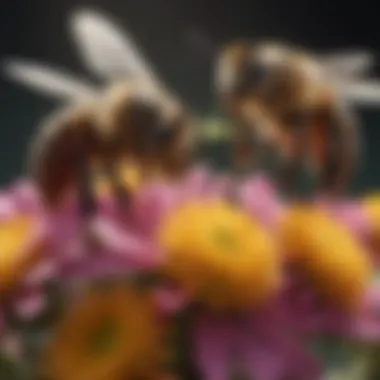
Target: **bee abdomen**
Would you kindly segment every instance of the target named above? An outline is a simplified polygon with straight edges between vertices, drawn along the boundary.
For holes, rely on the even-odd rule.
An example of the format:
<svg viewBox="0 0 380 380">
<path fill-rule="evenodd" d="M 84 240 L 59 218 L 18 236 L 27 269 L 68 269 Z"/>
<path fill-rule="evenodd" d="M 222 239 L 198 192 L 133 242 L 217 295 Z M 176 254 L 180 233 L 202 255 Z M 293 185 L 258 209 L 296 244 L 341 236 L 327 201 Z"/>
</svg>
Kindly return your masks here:
<svg viewBox="0 0 380 380">
<path fill-rule="evenodd" d="M 30 172 L 39 188 L 46 203 L 50 206 L 55 205 L 61 198 L 65 191 L 75 181 L 76 171 L 80 164 L 79 160 L 95 151 L 94 131 L 88 114 L 78 114 L 70 110 L 68 113 L 56 116 L 45 124 L 32 143 L 32 147 L 30 157 Z"/>
</svg>

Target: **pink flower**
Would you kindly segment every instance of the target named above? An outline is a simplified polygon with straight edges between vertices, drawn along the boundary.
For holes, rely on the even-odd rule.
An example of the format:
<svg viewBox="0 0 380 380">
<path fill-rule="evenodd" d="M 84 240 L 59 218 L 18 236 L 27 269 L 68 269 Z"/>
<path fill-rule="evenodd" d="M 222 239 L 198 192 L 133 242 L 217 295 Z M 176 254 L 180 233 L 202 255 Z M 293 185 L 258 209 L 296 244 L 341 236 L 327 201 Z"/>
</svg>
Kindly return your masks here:
<svg viewBox="0 0 380 380">
<path fill-rule="evenodd" d="M 380 339 L 380 289 L 379 285 L 375 283 L 369 288 L 360 311 L 351 321 L 347 330 L 347 334 L 352 338 L 358 341 L 363 342 L 377 343 Z"/>
<path fill-rule="evenodd" d="M 354 317 L 341 309 L 328 303 L 322 298 L 306 283 L 297 276 L 292 274 L 281 296 L 281 302 L 284 312 L 284 316 L 295 331 L 304 336 L 312 338 L 321 335 L 329 334 L 338 335 L 346 334 L 347 328 L 350 323 L 350 319 Z"/>
<path fill-rule="evenodd" d="M 155 232 L 161 221 L 172 209 L 182 202 L 199 197 L 211 197 L 220 196 L 226 187 L 227 180 L 223 178 L 212 178 L 208 170 L 201 168 L 196 168 L 180 183 L 172 184 L 161 182 L 156 182 L 143 189 L 136 194 L 126 210 L 121 211 L 110 198 L 100 198 L 97 215 L 89 221 L 81 220 L 76 204 L 70 204 L 63 210 L 49 217 L 52 242 L 61 278 L 66 279 L 101 277 L 115 275 L 127 275 L 134 271 L 154 269 L 160 262 L 160 253 L 155 243 Z M 96 241 L 92 244 L 86 237 L 95 237 Z"/>
<path fill-rule="evenodd" d="M 380 289 L 378 284 L 369 285 L 362 302 L 359 308 L 349 313 L 324 302 L 321 298 L 317 296 L 313 290 L 304 283 L 298 280 L 293 276 L 281 297 L 282 308 L 284 312 L 283 319 L 289 321 L 294 331 L 311 338 L 326 335 L 331 335 L 352 341 L 352 340 L 363 343 L 375 343 L 379 341 L 380 337 Z"/>
<path fill-rule="evenodd" d="M 235 316 L 219 315 L 206 312 L 200 313 L 194 326 L 192 347 L 194 359 L 202 378 L 213 380 L 227 380 L 233 376 L 234 370 L 238 369 L 252 379 L 261 380 L 280 380 L 286 378 L 309 379 L 319 379 L 321 375 L 321 366 L 317 359 L 306 350 L 305 345 L 286 323 L 282 317 L 281 310 L 277 309 L 277 304 L 267 309 L 257 310 L 246 316 Z"/>
<path fill-rule="evenodd" d="M 20 180 L 8 188 L 1 190 L 0 193 L 0 218 L 4 218 L 9 217 L 17 213 L 27 214 L 31 214 L 40 210 L 40 202 L 38 194 L 35 188 L 29 181 L 25 180 Z"/>
<path fill-rule="evenodd" d="M 19 318 L 34 318 L 45 306 L 45 299 L 43 285 L 53 275 L 52 271 L 45 273 L 44 277 L 37 277 L 33 275 L 44 262 L 45 258 L 47 238 L 47 230 L 45 226 L 43 214 L 38 194 L 32 184 L 26 180 L 21 180 L 0 193 L 0 227 L 5 229 L 4 233 L 0 238 L 0 256 L 4 254 L 4 261 L 0 260 L 1 270 L 4 282 L 9 278 L 12 282 L 12 288 L 6 290 L 12 298 L 6 307 L 11 307 Z M 12 239 L 16 242 L 10 245 L 20 244 L 15 246 L 15 252 L 3 251 L 8 245 L 7 239 Z M 6 323 L 4 313 L 2 313 L 0 325 L 6 328 Z M 13 276 L 17 280 L 12 280 Z M 14 222 L 15 226 L 11 227 Z"/>
<path fill-rule="evenodd" d="M 239 198 L 244 208 L 252 215 L 257 218 L 266 226 L 272 229 L 277 225 L 279 218 L 284 209 L 285 205 L 271 180 L 263 174 L 258 174 L 240 184 L 239 193 Z"/>
</svg>

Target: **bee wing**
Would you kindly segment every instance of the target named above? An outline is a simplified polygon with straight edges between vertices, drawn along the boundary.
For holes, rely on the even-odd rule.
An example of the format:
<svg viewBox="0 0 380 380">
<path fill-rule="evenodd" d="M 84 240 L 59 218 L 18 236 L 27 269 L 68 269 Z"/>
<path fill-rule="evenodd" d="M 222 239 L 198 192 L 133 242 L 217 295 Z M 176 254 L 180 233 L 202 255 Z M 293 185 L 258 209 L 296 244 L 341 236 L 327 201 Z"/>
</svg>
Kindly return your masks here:
<svg viewBox="0 0 380 380">
<path fill-rule="evenodd" d="M 345 77 L 360 77 L 368 74 L 375 64 L 375 56 L 371 53 L 367 51 L 349 51 L 347 52 L 340 52 L 328 54 L 322 57 L 321 58 L 322 62 L 328 70 L 340 76 Z"/>
<path fill-rule="evenodd" d="M 91 85 L 66 73 L 62 70 L 41 64 L 24 60 L 9 60 L 3 63 L 3 71 L 6 76 L 14 81 L 38 92 L 42 94 L 62 100 L 85 100 L 94 98 L 98 91 Z"/>
<path fill-rule="evenodd" d="M 345 82 L 341 83 L 340 87 L 340 91 L 343 97 L 349 101 L 355 103 L 359 105 L 370 106 L 380 106 L 380 81 L 369 80 L 367 81 L 355 81 Z"/>
<path fill-rule="evenodd" d="M 74 12 L 70 19 L 69 26 L 72 34 L 78 46 L 82 58 L 88 69 L 103 79 L 118 79 L 122 76 L 131 76 L 143 80 L 153 85 L 158 84 L 159 80 L 151 66 L 135 44 L 132 37 L 107 17 L 100 13 L 90 9 L 83 9 Z"/>
</svg>

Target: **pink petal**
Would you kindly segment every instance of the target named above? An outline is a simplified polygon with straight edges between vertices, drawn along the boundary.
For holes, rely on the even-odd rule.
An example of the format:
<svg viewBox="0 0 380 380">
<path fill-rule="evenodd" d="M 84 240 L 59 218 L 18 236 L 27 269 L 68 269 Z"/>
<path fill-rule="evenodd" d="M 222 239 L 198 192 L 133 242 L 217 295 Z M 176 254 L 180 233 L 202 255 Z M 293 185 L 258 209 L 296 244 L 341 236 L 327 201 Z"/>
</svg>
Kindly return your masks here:
<svg viewBox="0 0 380 380">
<path fill-rule="evenodd" d="M 286 361 L 288 365 L 285 373 L 287 373 L 290 378 L 314 380 L 319 380 L 322 378 L 323 368 L 322 362 L 311 352 L 305 342 L 300 341 L 295 337 L 284 331 L 284 336 L 278 336 L 278 345 L 280 352 L 285 353 Z"/>
<path fill-rule="evenodd" d="M 87 258 L 77 261 L 68 262 L 61 266 L 60 271 L 59 278 L 66 282 L 75 282 L 79 280 L 82 282 L 90 281 L 96 279 L 117 276 L 127 275 L 131 272 L 131 268 L 127 265 L 123 259 L 111 256 L 106 252 L 93 252 L 93 255 L 89 254 Z"/>
<path fill-rule="evenodd" d="M 259 311 L 255 311 L 250 318 L 246 319 L 242 326 L 240 333 L 241 349 L 241 355 L 243 363 L 251 378 L 259 380 L 274 380 L 287 378 L 315 380 L 320 379 L 322 368 L 316 357 L 309 353 L 306 344 L 300 338 L 293 326 L 288 324 L 288 319 L 284 317 L 281 303 L 273 303 Z"/>
<path fill-rule="evenodd" d="M 364 209 L 359 202 L 350 199 L 346 200 L 333 200 L 326 198 L 321 197 L 318 202 L 322 207 L 331 212 L 333 216 L 337 218 L 337 220 L 343 222 L 350 230 L 354 234 L 361 239 L 365 239 L 368 238 L 370 231 L 370 220 Z"/>
<path fill-rule="evenodd" d="M 239 193 L 240 199 L 243 205 L 253 216 L 257 218 L 268 227 L 274 227 L 277 223 L 279 217 L 283 210 L 283 206 L 274 189 L 266 179 L 260 176 L 261 177 L 254 178 L 244 182 L 240 187 Z"/>
<path fill-rule="evenodd" d="M 322 332 L 323 332 L 337 336 L 346 336 L 348 330 L 351 323 L 351 316 L 342 310 L 336 309 L 330 309 L 332 310 L 327 309 L 325 312 L 323 323 L 324 328 Z"/>
<path fill-rule="evenodd" d="M 37 291 L 35 291 L 28 294 L 21 296 L 16 302 L 15 308 L 17 314 L 21 319 L 26 320 L 34 319 L 36 317 L 43 311 L 46 305 L 46 297 L 44 293 Z"/>
<path fill-rule="evenodd" d="M 378 342 L 380 339 L 380 287 L 375 285 L 369 290 L 363 303 L 362 309 L 359 314 L 355 316 L 351 322 L 350 333 L 352 336 L 354 338 L 361 341 Z"/>
<path fill-rule="evenodd" d="M 251 374 L 255 374 L 256 378 L 262 380 L 270 380 L 278 378 L 288 378 L 315 380 L 320 379 L 322 372 L 322 366 L 318 359 L 308 351 L 307 345 L 293 332 L 289 329 L 281 318 L 281 314 L 268 316 L 264 326 L 261 323 L 260 332 L 257 331 L 258 326 L 253 323 L 250 328 L 257 332 L 259 338 L 257 340 L 251 339 L 247 343 L 247 353 L 252 352 L 246 359 L 246 364 L 250 370 Z M 261 352 L 260 356 L 263 360 L 267 357 L 267 361 L 263 363 L 257 363 L 258 367 L 255 367 L 249 359 L 254 360 L 253 355 Z M 271 364 L 268 360 L 273 357 L 273 369 L 270 368 Z M 247 332 L 244 336 L 248 337 Z"/>
<path fill-rule="evenodd" d="M 50 229 L 49 234 L 52 251 L 57 252 L 61 255 L 63 251 L 64 254 L 73 257 L 79 257 L 83 254 L 83 250 L 85 250 L 83 237 L 89 232 L 91 228 L 90 225 L 93 221 L 81 218 L 76 203 L 69 203 L 63 208 L 53 214 L 47 215 L 46 219 Z M 106 210 L 100 210 L 99 214 L 116 219 L 113 207 Z"/>
<path fill-rule="evenodd" d="M 236 350 L 236 343 L 237 334 L 235 321 L 219 315 L 206 314 L 202 314 L 196 323 L 193 338 L 193 352 L 194 360 L 200 373 L 200 378 L 207 380 L 228 380 L 231 376 L 231 361 Z"/>
<path fill-rule="evenodd" d="M 40 206 L 39 197 L 36 188 L 32 184 L 32 183 L 27 180 L 20 180 L 13 185 L 11 190 L 13 198 L 18 208 L 22 212 L 34 212 L 38 210 Z"/>
<path fill-rule="evenodd" d="M 254 175 L 255 176 L 247 181 L 251 183 L 251 186 L 254 186 L 256 190 L 260 193 L 267 194 L 270 196 L 274 196 L 276 192 L 274 189 L 273 183 L 271 181 L 268 176 L 263 173 L 258 173 Z"/>
<path fill-rule="evenodd" d="M 286 366 L 286 359 L 283 353 L 279 352 L 278 347 L 274 346 L 274 342 L 268 341 L 263 333 L 263 329 L 271 328 L 271 326 L 263 326 L 261 323 L 259 326 L 255 326 L 253 325 L 243 326 L 240 337 L 241 341 L 239 352 L 239 357 L 242 362 L 243 369 L 246 371 L 250 379 L 261 380 L 277 380 L 283 378 Z"/>
<path fill-rule="evenodd" d="M 167 287 L 162 287 L 156 290 L 155 295 L 156 300 L 160 310 L 162 312 L 165 314 L 173 314 L 178 312 L 184 309 L 188 305 L 189 301 L 188 297 L 185 295 L 181 289 L 165 286 Z"/>
<path fill-rule="evenodd" d="M 205 196 L 216 197 L 221 197 L 226 195 L 228 189 L 230 184 L 230 180 L 228 177 L 224 176 L 219 176 L 219 177 L 212 179 L 208 185 L 206 187 L 205 192 Z"/>
<path fill-rule="evenodd" d="M 126 263 L 142 268 L 151 268 L 157 266 L 161 259 L 156 249 L 150 244 L 131 234 L 110 221 L 103 218 L 96 218 L 92 224 L 92 229 L 100 241 L 103 248 L 111 253 L 113 253 L 124 259 Z"/>
<path fill-rule="evenodd" d="M 69 243 L 78 233 L 81 227 L 81 223 L 80 219 L 78 215 L 74 209 L 68 210 L 62 210 L 56 213 L 47 216 L 47 222 L 49 226 L 50 231 L 49 235 L 52 246 L 53 251 L 59 251 Z"/>
<path fill-rule="evenodd" d="M 167 185 L 160 183 L 162 184 L 157 184 L 141 191 L 135 198 L 131 206 L 131 211 L 136 225 L 140 231 L 144 234 L 151 236 L 154 232 L 162 219 L 179 203 L 179 193 L 176 187 Z"/>
<path fill-rule="evenodd" d="M 4 220 L 9 218 L 12 216 L 17 212 L 17 208 L 15 204 L 13 199 L 8 195 L 4 194 L 0 194 L 0 220 Z"/>
<path fill-rule="evenodd" d="M 340 334 L 347 329 L 348 316 L 340 310 L 323 302 L 307 284 L 300 281 L 298 282 L 294 276 L 293 280 L 284 291 L 280 298 L 280 306 L 285 314 L 283 318 L 286 318 L 288 325 L 292 326 L 293 330 L 302 335 L 310 337 L 319 334 L 324 334 L 329 333 L 336 334 Z"/>
<path fill-rule="evenodd" d="M 253 342 L 244 352 L 241 358 L 245 363 L 244 367 L 250 379 L 261 380 L 278 380 L 284 378 L 286 363 L 285 358 L 280 353 L 275 352 L 274 348 L 267 347 L 257 342 Z"/>
<path fill-rule="evenodd" d="M 323 317 L 321 317 L 320 312 L 315 306 L 315 298 L 313 294 L 306 289 L 294 289 L 289 292 L 290 294 L 285 295 L 284 306 L 288 323 L 298 332 L 305 335 L 312 335 L 320 333 L 323 325 Z"/>
<path fill-rule="evenodd" d="M 203 167 L 197 167 L 191 171 L 187 177 L 181 185 L 181 196 L 182 200 L 192 199 L 198 197 L 202 195 L 206 189 L 207 184 L 210 178 L 210 173 L 208 169 Z"/>
<path fill-rule="evenodd" d="M 59 264 L 57 265 L 65 265 L 65 263 L 79 262 L 86 259 L 89 249 L 85 240 L 82 236 L 79 235 L 70 239 L 63 245 L 59 248 L 55 248 L 56 255 L 56 259 Z"/>
<path fill-rule="evenodd" d="M 32 286 L 34 287 L 44 283 L 51 279 L 56 275 L 58 270 L 56 261 L 51 259 L 47 259 L 38 265 L 28 273 L 25 279 L 24 283 L 26 287 Z"/>
</svg>

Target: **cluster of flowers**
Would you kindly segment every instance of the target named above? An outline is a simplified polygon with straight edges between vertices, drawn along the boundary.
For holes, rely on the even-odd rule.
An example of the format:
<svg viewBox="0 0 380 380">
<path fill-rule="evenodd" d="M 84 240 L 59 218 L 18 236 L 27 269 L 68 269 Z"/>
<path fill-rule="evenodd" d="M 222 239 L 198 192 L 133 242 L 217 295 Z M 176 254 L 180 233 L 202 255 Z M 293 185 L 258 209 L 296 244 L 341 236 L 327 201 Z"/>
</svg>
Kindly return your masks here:
<svg viewBox="0 0 380 380">
<path fill-rule="evenodd" d="M 61 380 L 122 380 L 136 378 L 182 377 L 183 368 L 197 378 L 208 380 L 224 380 L 240 374 L 254 380 L 310 380 L 323 378 L 324 365 L 310 345 L 323 336 L 333 336 L 344 341 L 371 344 L 380 340 L 380 290 L 376 284 L 376 255 L 380 223 L 379 203 L 376 197 L 364 201 L 316 199 L 312 202 L 290 204 L 282 199 L 269 179 L 259 174 L 238 183 L 202 168 L 194 168 L 178 184 L 156 180 L 138 187 L 126 209 L 118 207 L 106 191 L 100 191 L 97 216 L 84 222 L 80 217 L 74 200 L 58 211 L 49 213 L 42 207 L 38 194 L 30 182 L 20 182 L 0 193 L 0 341 L 3 349 L 8 349 L 18 361 L 33 361 L 33 369 L 42 379 Z M 45 333 L 37 346 L 28 345 L 19 326 L 41 320 Z M 235 196 L 230 200 L 231 187 Z"/>
</svg>

